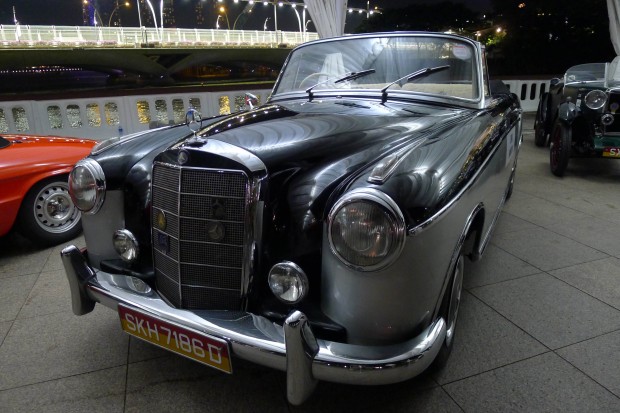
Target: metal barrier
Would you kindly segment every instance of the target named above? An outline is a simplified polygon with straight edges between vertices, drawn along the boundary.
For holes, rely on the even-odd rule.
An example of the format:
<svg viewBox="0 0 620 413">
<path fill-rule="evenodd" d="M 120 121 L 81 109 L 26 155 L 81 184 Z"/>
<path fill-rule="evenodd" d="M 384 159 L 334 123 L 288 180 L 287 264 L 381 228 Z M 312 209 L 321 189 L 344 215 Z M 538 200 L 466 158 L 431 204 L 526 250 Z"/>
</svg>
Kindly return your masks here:
<svg viewBox="0 0 620 413">
<path fill-rule="evenodd" d="M 293 46 L 309 41 L 318 39 L 318 34 L 311 32 L 306 33 L 282 31 L 191 29 L 169 28 L 160 29 L 141 27 L 101 27 L 79 26 L 41 26 L 19 25 L 0 25 L 0 48 L 40 48 L 85 47 L 118 48 L 160 47 L 171 48 L 177 47 L 234 46 L 275 47 L 282 44 Z"/>
<path fill-rule="evenodd" d="M 54 100 L 0 102 L 0 133 L 20 133 L 65 136 L 78 136 L 86 138 L 103 139 L 123 134 L 131 133 L 163 125 L 183 122 L 186 108 L 195 107 L 205 116 L 210 116 L 235 112 L 244 107 L 244 91 L 225 91 L 223 92 L 193 92 L 126 96 L 58 99 Z M 536 112 L 540 95 L 549 90 L 549 80 L 505 80 L 504 82 L 521 100 L 522 109 L 526 112 Z M 270 94 L 271 89 L 249 90 L 264 102 Z"/>
<path fill-rule="evenodd" d="M 537 109 L 540 96 L 549 90 L 550 84 L 550 80 L 504 80 L 503 82 L 507 85 L 511 92 L 515 93 L 520 99 L 522 108 L 524 112 L 535 112 Z"/>
<path fill-rule="evenodd" d="M 104 97 L 73 98 L 63 99 L 0 102 L 0 133 L 17 133 L 89 138 L 99 140 L 166 125 L 184 122 L 186 110 L 191 107 L 195 108 L 205 117 L 235 112 L 245 107 L 245 91 L 225 91 L 223 92 L 195 92 Z M 272 89 L 257 89 L 248 91 L 257 96 L 260 102 L 265 102 Z"/>
</svg>

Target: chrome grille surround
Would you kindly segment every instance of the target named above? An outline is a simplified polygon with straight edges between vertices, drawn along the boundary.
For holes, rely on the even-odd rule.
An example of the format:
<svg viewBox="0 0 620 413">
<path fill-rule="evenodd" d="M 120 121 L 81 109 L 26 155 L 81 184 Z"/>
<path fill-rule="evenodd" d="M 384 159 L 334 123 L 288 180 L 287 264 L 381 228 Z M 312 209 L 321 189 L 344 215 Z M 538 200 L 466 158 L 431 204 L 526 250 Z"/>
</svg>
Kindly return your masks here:
<svg viewBox="0 0 620 413">
<path fill-rule="evenodd" d="M 214 310 L 245 310 L 255 265 L 256 251 L 260 247 L 259 236 L 262 230 L 262 217 L 261 184 L 266 174 L 266 169 L 260 160 L 242 149 L 217 141 L 211 141 L 201 150 L 221 155 L 225 153 L 229 159 L 242 164 L 238 170 L 185 167 L 156 161 L 153 166 L 152 195 L 152 223 L 153 261 L 159 294 L 176 308 Z M 208 238 L 207 226 L 211 223 L 223 224 L 225 236 L 217 241 Z M 165 228 L 158 228 L 157 214 L 165 214 Z M 243 170 L 242 165 L 249 171 L 249 175 Z"/>
</svg>

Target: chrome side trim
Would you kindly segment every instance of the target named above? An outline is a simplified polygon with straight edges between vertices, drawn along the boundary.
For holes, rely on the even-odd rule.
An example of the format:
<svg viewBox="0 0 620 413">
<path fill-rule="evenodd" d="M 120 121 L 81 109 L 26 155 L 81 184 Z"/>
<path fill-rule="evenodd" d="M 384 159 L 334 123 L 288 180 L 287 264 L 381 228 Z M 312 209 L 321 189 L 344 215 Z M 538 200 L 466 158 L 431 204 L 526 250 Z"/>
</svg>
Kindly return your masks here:
<svg viewBox="0 0 620 413">
<path fill-rule="evenodd" d="M 307 397 L 315 379 L 352 384 L 377 385 L 395 383 L 417 376 L 428 367 L 439 351 L 446 335 L 446 325 L 444 319 L 438 319 L 416 337 L 403 342 L 390 345 L 364 346 L 315 339 L 303 313 L 292 313 L 283 327 L 261 316 L 242 311 L 202 311 L 194 312 L 170 307 L 154 290 L 146 294 L 139 294 L 126 287 L 126 276 L 97 271 L 89 267 L 84 256 L 75 246 L 70 246 L 61 251 L 62 261 L 71 287 L 73 307 L 76 314 L 84 314 L 90 311 L 97 302 L 117 311 L 120 304 L 138 309 L 154 317 L 223 339 L 230 343 L 232 355 L 265 366 L 289 372 L 287 376 L 290 403 L 297 403 Z M 287 366 L 287 358 L 291 364 Z"/>
<path fill-rule="evenodd" d="M 475 174 L 459 192 L 451 200 L 432 216 L 422 223 L 408 230 L 408 236 L 414 236 L 420 234 L 436 221 L 442 218 L 463 196 L 477 181 L 490 162 L 494 157 L 496 153 L 499 149 L 504 139 L 500 139 L 495 145 L 491 152 L 487 157 L 482 165 L 478 169 Z"/>
</svg>

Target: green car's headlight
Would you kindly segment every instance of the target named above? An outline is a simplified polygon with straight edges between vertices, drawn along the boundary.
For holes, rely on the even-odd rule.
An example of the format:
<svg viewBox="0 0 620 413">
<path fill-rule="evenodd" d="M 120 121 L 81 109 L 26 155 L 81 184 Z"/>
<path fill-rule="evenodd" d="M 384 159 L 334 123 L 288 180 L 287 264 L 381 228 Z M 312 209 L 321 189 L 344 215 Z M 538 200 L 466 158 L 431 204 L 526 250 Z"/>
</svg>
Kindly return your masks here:
<svg viewBox="0 0 620 413">
<path fill-rule="evenodd" d="M 607 94 L 600 90 L 592 90 L 586 95 L 585 99 L 585 103 L 588 108 L 593 110 L 597 110 L 603 108 L 607 101 Z"/>
<path fill-rule="evenodd" d="M 81 160 L 76 164 L 69 177 L 69 189 L 70 195 L 76 207 L 84 213 L 93 214 L 97 212 L 103 203 L 105 196 L 105 175 L 100 165 L 94 159 L 86 158 Z"/>
<path fill-rule="evenodd" d="M 328 235 L 331 248 L 334 254 L 345 264 L 360 271 L 373 271 L 381 269 L 392 263 L 400 254 L 404 245 L 405 237 L 405 224 L 403 216 L 400 210 L 393 200 L 383 193 L 373 189 L 358 189 L 348 193 L 334 205 L 328 217 Z"/>
</svg>

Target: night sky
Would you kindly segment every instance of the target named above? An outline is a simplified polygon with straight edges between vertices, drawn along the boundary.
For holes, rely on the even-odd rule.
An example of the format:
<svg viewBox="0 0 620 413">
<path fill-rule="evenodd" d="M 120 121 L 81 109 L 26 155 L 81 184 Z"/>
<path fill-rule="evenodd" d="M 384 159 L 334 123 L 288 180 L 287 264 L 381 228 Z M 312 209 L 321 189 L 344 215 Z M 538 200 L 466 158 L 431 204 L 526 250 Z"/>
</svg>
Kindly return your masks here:
<svg viewBox="0 0 620 413">
<path fill-rule="evenodd" d="M 13 14 L 12 7 L 15 6 L 18 20 L 20 24 L 70 26 L 83 25 L 82 14 L 82 0 L 0 0 L 0 24 L 13 24 Z M 176 27 L 187 28 L 197 27 L 196 22 L 194 8 L 198 0 L 174 0 L 175 9 Z M 245 25 L 243 29 L 258 30 L 263 29 L 264 21 L 268 18 L 268 29 L 273 31 L 273 9 L 257 2 L 252 15 Z M 401 8 L 412 4 L 433 3 L 437 0 L 370 0 L 371 9 L 375 6 L 382 8 Z M 130 8 L 121 7 L 116 13 L 121 17 L 122 26 L 138 26 L 138 18 L 136 8 L 136 0 L 130 0 Z M 283 11 L 278 11 L 279 30 L 298 30 L 298 23 L 295 15 L 288 7 L 283 7 Z M 115 4 L 114 0 L 94 0 L 105 26 L 108 22 L 108 18 Z M 206 23 L 201 28 L 214 28 L 217 13 L 212 6 L 217 0 L 203 0 L 205 5 Z M 490 0 L 450 0 L 465 4 L 475 11 L 486 12 L 491 10 Z M 234 4 L 232 0 L 225 0 L 231 25 L 243 8 L 245 3 Z M 345 31 L 351 31 L 361 22 L 362 16 L 353 14 L 347 18 Z M 366 8 L 366 0 L 348 0 L 348 7 Z M 158 14 L 159 0 L 151 0 L 153 4 Z"/>
</svg>

